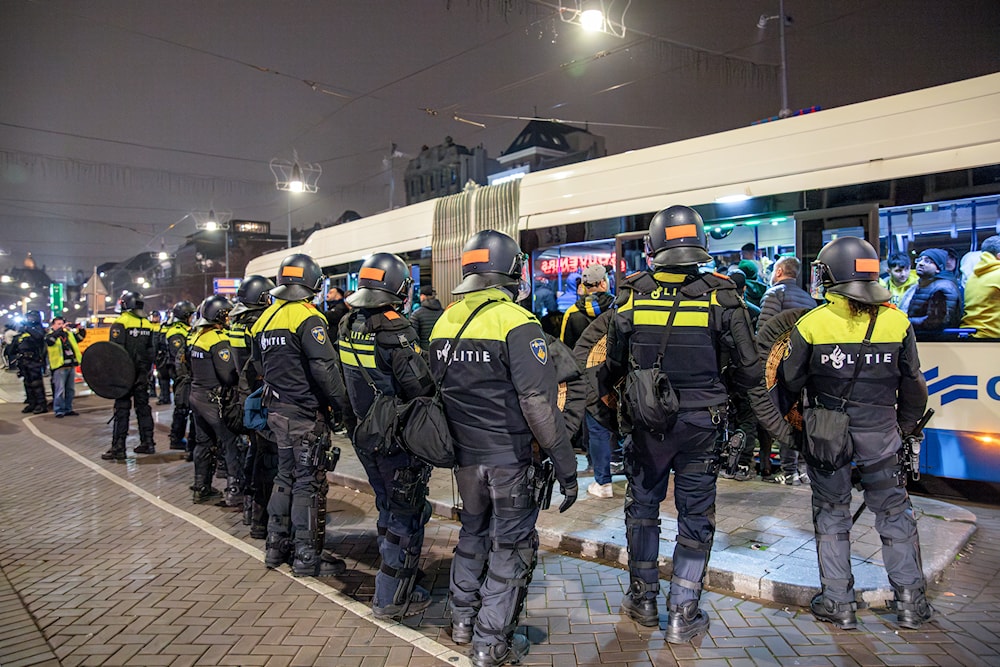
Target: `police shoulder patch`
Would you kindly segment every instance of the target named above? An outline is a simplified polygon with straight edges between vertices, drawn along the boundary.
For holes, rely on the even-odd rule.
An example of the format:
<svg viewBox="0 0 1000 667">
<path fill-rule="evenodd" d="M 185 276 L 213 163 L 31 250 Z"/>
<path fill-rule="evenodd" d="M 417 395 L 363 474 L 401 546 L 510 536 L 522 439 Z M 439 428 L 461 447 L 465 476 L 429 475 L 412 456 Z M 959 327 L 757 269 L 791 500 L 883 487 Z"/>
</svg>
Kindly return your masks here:
<svg viewBox="0 0 1000 667">
<path fill-rule="evenodd" d="M 326 342 L 327 338 L 326 329 L 322 326 L 316 326 L 311 329 L 311 335 L 316 341 L 322 345 Z"/>
<path fill-rule="evenodd" d="M 546 341 L 542 338 L 535 338 L 530 343 L 530 348 L 535 358 L 543 365 L 547 363 L 548 355 Z"/>
<path fill-rule="evenodd" d="M 218 353 L 218 355 L 222 361 L 227 362 L 231 359 L 231 350 L 228 348 L 222 348 Z"/>
</svg>

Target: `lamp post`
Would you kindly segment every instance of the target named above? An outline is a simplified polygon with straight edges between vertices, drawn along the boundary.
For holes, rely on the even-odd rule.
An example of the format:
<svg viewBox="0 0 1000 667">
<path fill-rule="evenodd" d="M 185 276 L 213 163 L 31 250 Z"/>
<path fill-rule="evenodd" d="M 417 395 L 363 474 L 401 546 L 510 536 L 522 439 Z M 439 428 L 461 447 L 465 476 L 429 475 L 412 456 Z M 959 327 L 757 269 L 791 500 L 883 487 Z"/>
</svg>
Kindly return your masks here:
<svg viewBox="0 0 1000 667">
<path fill-rule="evenodd" d="M 322 173 L 322 167 L 317 163 L 306 163 L 300 162 L 297 151 L 293 150 L 293 161 L 275 158 L 270 161 L 270 168 L 275 178 L 277 190 L 292 193 L 318 193 L 317 181 Z M 288 218 L 287 247 L 292 248 L 292 227 L 291 194 L 289 194 L 287 205 Z"/>
<path fill-rule="evenodd" d="M 196 222 L 196 229 L 207 231 L 224 231 L 225 235 L 225 277 L 228 278 L 230 273 L 229 264 L 229 239 L 228 232 L 230 228 L 230 221 L 232 217 L 232 213 L 227 211 L 222 211 L 216 212 L 213 208 L 206 212 L 193 211 L 192 214 Z"/>
<path fill-rule="evenodd" d="M 777 19 L 779 27 L 780 66 L 781 80 L 781 108 L 778 115 L 782 118 L 788 117 L 791 113 L 788 104 L 787 77 L 787 61 L 785 37 L 785 27 L 791 23 L 792 19 L 784 13 L 784 0 L 779 0 L 779 11 L 777 15 L 770 16 L 762 14 L 757 23 L 758 29 L 764 29 L 769 21 Z"/>
</svg>

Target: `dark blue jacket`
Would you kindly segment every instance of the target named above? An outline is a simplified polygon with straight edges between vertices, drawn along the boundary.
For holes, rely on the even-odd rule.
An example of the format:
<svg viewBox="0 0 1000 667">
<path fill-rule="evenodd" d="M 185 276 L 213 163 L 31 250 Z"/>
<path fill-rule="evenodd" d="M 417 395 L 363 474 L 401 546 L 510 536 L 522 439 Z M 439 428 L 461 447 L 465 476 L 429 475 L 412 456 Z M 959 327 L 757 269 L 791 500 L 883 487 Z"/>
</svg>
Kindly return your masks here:
<svg viewBox="0 0 1000 667">
<path fill-rule="evenodd" d="M 779 281 L 765 292 L 761 301 L 760 315 L 757 320 L 756 329 L 759 333 L 770 318 L 785 310 L 800 308 L 806 308 L 811 309 L 817 306 L 816 302 L 809 293 L 797 285 L 795 279 L 790 278 Z"/>
</svg>

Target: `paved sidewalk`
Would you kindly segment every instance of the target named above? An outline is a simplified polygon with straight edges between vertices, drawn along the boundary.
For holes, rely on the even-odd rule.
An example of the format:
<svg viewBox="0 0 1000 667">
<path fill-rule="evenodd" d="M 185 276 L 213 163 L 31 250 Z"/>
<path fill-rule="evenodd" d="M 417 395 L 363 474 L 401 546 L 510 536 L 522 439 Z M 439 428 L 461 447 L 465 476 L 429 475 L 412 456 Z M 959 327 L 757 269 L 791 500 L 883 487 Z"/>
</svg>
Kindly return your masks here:
<svg viewBox="0 0 1000 667">
<path fill-rule="evenodd" d="M 268 665 L 466 665 L 465 648 L 452 645 L 448 634 L 447 575 L 458 524 L 435 517 L 428 526 L 423 563 L 435 604 L 403 625 L 378 623 L 367 613 L 377 561 L 372 496 L 358 490 L 333 484 L 329 500 L 328 545 L 349 561 L 349 574 L 331 581 L 294 580 L 284 571 L 266 571 L 260 562 L 262 541 L 250 539 L 237 513 L 210 505 L 193 505 L 190 500 L 191 466 L 172 454 L 131 457 L 125 465 L 98 461 L 109 440 L 110 402 L 85 396 L 76 407 L 83 416 L 57 420 L 48 414 L 24 420 L 17 403 L 0 406 L 0 572 L 17 595 L 5 596 L 0 577 L 0 664 Z M 541 529 L 548 548 L 542 548 L 522 623 L 534 643 L 525 665 L 699 665 L 996 665 L 1000 658 L 1000 509 L 965 506 L 956 524 L 968 531 L 972 515 L 980 530 L 954 558 L 938 576 L 930 594 L 940 616 L 922 631 L 900 631 L 893 625 L 894 615 L 875 605 L 861 612 L 858 632 L 840 632 L 817 622 L 800 606 L 772 603 L 721 584 L 725 552 L 742 536 L 749 557 L 779 553 L 765 538 L 794 513 L 808 512 L 808 490 L 726 481 L 720 483 L 719 522 L 728 543 L 717 540 L 710 585 L 702 600 L 712 622 L 708 634 L 691 645 L 666 645 L 661 629 L 641 628 L 616 613 L 629 577 L 609 555 L 622 534 L 608 523 L 620 515 L 623 482 L 616 482 L 616 499 L 582 498 L 568 513 L 544 512 Z M 750 505 L 777 521 L 747 537 Z M 45 641 L 14 659 L 11 647 L 32 641 L 25 613 Z M 450 482 L 436 479 L 434 495 L 438 508 L 451 508 Z M 933 548 L 925 529 L 933 510 L 918 500 L 925 512 L 920 521 L 925 553 Z M 348 476 L 354 464 L 347 447 L 337 475 Z M 672 533 L 665 521 L 663 555 L 670 555 Z M 19 614 L 18 633 L 6 632 L 10 614 Z M 169 410 L 158 410 L 158 423 L 166 425 Z M 569 551 L 596 550 L 582 559 Z M 789 587 L 809 588 L 811 578 Z M 865 557 L 856 554 L 856 566 L 866 566 Z M 802 544 L 803 561 L 813 545 Z"/>
<path fill-rule="evenodd" d="M 706 585 L 735 594 L 780 603 L 806 606 L 820 588 L 811 512 L 810 486 L 788 487 L 762 481 L 739 482 L 719 478 L 716 508 L 717 527 Z M 614 477 L 614 499 L 595 498 L 585 491 L 594 478 L 580 475 L 578 500 L 565 514 L 556 511 L 562 497 L 556 490 L 551 509 L 540 514 L 538 526 L 541 545 L 582 557 L 628 565 L 623 506 L 627 483 L 623 475 Z M 914 497 L 925 573 L 930 581 L 938 578 L 976 531 L 976 515 L 960 506 L 927 498 Z M 852 530 L 852 566 L 857 591 L 868 604 L 883 604 L 894 597 L 882 563 L 881 540 L 874 528 L 874 513 L 865 511 Z M 678 519 L 673 506 L 673 480 L 665 502 L 661 505 L 660 576 L 669 580 Z M 436 515 L 451 518 L 459 500 L 450 470 L 435 469 L 432 476 L 430 496 Z M 342 457 L 331 480 L 371 494 L 365 473 L 346 438 L 341 438 Z M 863 494 L 855 490 L 852 510 L 860 506 Z M 581 455 L 577 458 L 581 469 L 587 464 Z"/>
</svg>

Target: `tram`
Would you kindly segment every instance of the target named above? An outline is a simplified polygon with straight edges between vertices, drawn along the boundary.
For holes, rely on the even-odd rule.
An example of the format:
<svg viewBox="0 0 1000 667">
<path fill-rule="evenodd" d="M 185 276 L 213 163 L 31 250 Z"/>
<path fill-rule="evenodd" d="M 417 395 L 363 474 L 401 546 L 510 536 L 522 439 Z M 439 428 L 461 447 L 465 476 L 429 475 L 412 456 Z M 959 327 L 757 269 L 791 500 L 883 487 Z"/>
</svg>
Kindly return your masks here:
<svg viewBox="0 0 1000 667">
<path fill-rule="evenodd" d="M 795 254 L 806 269 L 823 244 L 842 234 L 867 238 L 885 258 L 899 252 L 914 260 L 924 249 L 941 248 L 954 258 L 956 277 L 985 239 L 1000 230 L 1000 73 L 533 173 L 498 185 L 470 187 L 460 194 L 412 205 L 314 232 L 301 246 L 257 257 L 248 264 L 246 274 L 276 275 L 279 262 L 290 252 L 306 252 L 320 263 L 332 284 L 353 289 L 362 260 L 375 251 L 395 252 L 410 263 L 416 286 L 431 280 L 443 302 L 460 278 L 459 258 L 464 241 L 477 230 L 494 228 L 514 236 L 529 255 L 528 274 L 535 288 L 544 283 L 556 292 L 562 310 L 575 300 L 575 281 L 584 267 L 595 262 L 614 268 L 616 276 L 645 268 L 642 237 L 654 212 L 673 204 L 693 205 L 704 218 L 711 238 L 709 251 L 720 268 L 739 261 L 741 247 L 752 242 L 763 259 Z M 1000 339 L 988 339 L 973 329 L 953 328 L 918 333 L 918 348 L 935 415 L 926 431 L 920 466 L 935 493 L 947 492 L 965 481 L 976 483 L 976 498 L 1000 500 Z"/>
</svg>

